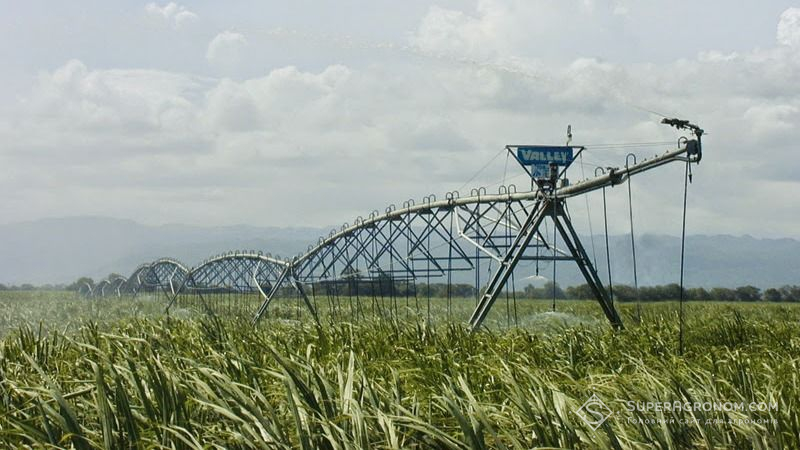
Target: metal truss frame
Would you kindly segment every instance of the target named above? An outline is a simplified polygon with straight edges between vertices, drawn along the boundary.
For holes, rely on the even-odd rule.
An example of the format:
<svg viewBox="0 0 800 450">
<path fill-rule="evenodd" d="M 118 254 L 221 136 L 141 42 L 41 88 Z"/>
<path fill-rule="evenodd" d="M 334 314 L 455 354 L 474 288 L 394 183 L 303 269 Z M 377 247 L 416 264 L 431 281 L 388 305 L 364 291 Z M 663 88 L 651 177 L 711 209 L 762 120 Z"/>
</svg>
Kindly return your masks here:
<svg viewBox="0 0 800 450">
<path fill-rule="evenodd" d="M 318 320 L 316 312 L 300 283 L 293 279 L 286 269 L 290 263 L 272 256 L 250 251 L 236 251 L 210 258 L 188 272 L 179 286 L 168 294 L 169 302 L 166 308 L 167 313 L 175 303 L 180 293 L 193 293 L 199 296 L 204 305 L 208 305 L 203 296 L 204 292 L 220 292 L 257 293 L 265 300 L 273 298 L 283 282 L 288 279 L 301 296 L 314 317 Z"/>
<path fill-rule="evenodd" d="M 265 315 L 271 303 L 284 286 L 293 288 L 300 296 L 319 325 L 319 317 L 306 292 L 306 286 L 320 285 L 337 287 L 342 283 L 379 285 L 389 279 L 389 283 L 426 281 L 429 286 L 432 278 L 446 278 L 449 293 L 454 273 L 471 271 L 475 273 L 476 292 L 480 285 L 481 266 L 496 268 L 485 284 L 485 292 L 479 295 L 469 323 L 473 330 L 479 329 L 520 261 L 575 261 L 606 317 L 614 328 L 622 328 L 623 324 L 608 293 L 590 260 L 571 222 L 566 204 L 568 199 L 622 183 L 632 176 L 675 161 L 697 163 L 700 159 L 699 133 L 696 140 L 681 138 L 677 148 L 653 158 L 619 168 L 610 168 L 601 175 L 569 185 L 556 174 L 546 183 L 540 183 L 534 191 L 518 192 L 514 186 L 501 186 L 497 193 L 489 194 L 484 188 L 474 189 L 464 198 L 455 191 L 449 193 L 441 201 L 430 195 L 417 204 L 411 199 L 398 208 L 391 204 L 382 214 L 375 210 L 365 219 L 359 216 L 352 225 L 346 224 L 293 258 L 283 259 L 250 251 L 232 252 L 209 259 L 191 270 L 175 260 L 163 258 L 137 268 L 129 278 L 117 285 L 116 291 L 136 294 L 142 289 L 161 289 L 169 300 L 166 311 L 172 307 L 180 293 L 197 294 L 205 306 L 204 292 L 258 293 L 263 300 L 251 319 L 254 325 Z M 101 295 L 113 284 L 111 280 L 99 287 Z"/>
<path fill-rule="evenodd" d="M 392 204 L 380 215 L 376 210 L 366 219 L 358 217 L 353 225 L 347 224 L 290 261 L 253 318 L 254 324 L 264 315 L 280 284 L 289 278 L 293 283 L 336 282 L 356 277 L 388 276 L 393 280 L 427 278 L 432 275 L 449 277 L 454 271 L 476 269 L 482 260 L 493 260 L 499 266 L 491 278 L 470 319 L 472 329 L 479 328 L 519 262 L 523 260 L 575 261 L 612 326 L 619 329 L 623 325 L 566 212 L 566 200 L 603 188 L 618 185 L 632 176 L 675 161 L 698 162 L 700 154 L 692 151 L 700 146 L 696 140 L 681 139 L 677 148 L 655 157 L 623 168 L 609 168 L 607 173 L 570 185 L 556 186 L 556 180 L 552 180 L 551 188 L 520 192 L 502 186 L 497 194 L 487 194 L 485 189 L 473 189 L 470 196 L 461 198 L 457 192 L 449 192 L 444 199 L 437 201 L 434 196 L 426 197 L 420 205 L 408 200 L 399 211 Z M 547 218 L 555 225 L 552 241 L 542 234 L 542 222 Z M 557 233 L 567 249 L 556 248 Z M 548 250 L 531 255 L 528 250 L 532 248 Z"/>
<path fill-rule="evenodd" d="M 135 296 L 143 290 L 161 290 L 168 296 L 174 295 L 176 291 L 176 287 L 183 283 L 189 271 L 185 265 L 178 261 L 170 258 L 161 258 L 149 263 L 140 265 L 128 278 L 124 285 L 121 285 L 118 290 L 121 293 L 129 293 Z"/>
<path fill-rule="evenodd" d="M 122 290 L 127 282 L 127 278 L 120 276 L 115 276 L 111 278 L 103 280 L 97 283 L 91 291 L 91 296 L 103 298 L 112 295 L 119 297 L 122 297 Z"/>
</svg>

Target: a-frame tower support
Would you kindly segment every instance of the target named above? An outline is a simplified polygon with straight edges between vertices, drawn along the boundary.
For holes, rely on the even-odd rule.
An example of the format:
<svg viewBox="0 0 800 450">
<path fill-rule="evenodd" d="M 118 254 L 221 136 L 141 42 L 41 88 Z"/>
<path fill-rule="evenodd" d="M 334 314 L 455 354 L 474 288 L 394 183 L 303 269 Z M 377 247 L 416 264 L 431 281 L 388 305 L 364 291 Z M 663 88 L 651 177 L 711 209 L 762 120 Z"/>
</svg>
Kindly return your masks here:
<svg viewBox="0 0 800 450">
<path fill-rule="evenodd" d="M 478 303 L 470 319 L 470 325 L 473 330 L 477 330 L 486 318 L 490 310 L 502 291 L 512 273 L 524 254 L 534 236 L 538 233 L 545 219 L 549 217 L 553 221 L 557 233 L 565 244 L 572 258 L 576 263 L 608 320 L 615 329 L 623 329 L 623 324 L 614 306 L 611 298 L 607 290 L 603 285 L 574 228 L 564 208 L 566 199 L 554 197 L 546 197 L 537 201 L 519 231 L 497 270 L 489 281 L 485 292 Z"/>
</svg>

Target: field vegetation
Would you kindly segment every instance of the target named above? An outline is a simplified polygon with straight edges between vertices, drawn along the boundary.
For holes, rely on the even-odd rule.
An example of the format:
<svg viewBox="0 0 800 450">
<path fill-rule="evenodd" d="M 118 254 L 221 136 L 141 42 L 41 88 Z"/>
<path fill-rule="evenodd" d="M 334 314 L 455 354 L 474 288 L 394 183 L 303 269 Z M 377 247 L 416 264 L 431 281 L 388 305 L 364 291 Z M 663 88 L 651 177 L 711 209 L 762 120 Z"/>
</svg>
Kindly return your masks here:
<svg viewBox="0 0 800 450">
<path fill-rule="evenodd" d="M 321 325 L 316 325 L 293 300 L 275 304 L 268 317 L 253 328 L 245 308 L 226 310 L 225 298 L 207 298 L 208 314 L 185 298 L 166 317 L 163 298 L 150 295 L 116 299 L 82 299 L 71 293 L 2 292 L 0 333 L 0 446 L 95 448 L 510 448 L 800 448 L 800 306 L 790 303 L 687 303 L 684 354 L 679 356 L 677 305 L 673 302 L 648 303 L 638 313 L 634 304 L 620 305 L 627 327 L 623 332 L 611 331 L 595 302 L 558 301 L 556 313 L 548 301 L 517 301 L 517 328 L 504 304 L 498 303 L 486 330 L 472 334 L 462 325 L 474 303 L 461 300 L 448 307 L 443 299 L 433 299 L 429 322 L 426 308 L 407 308 L 402 301 L 392 316 L 366 308 L 366 314 L 333 310 L 320 301 Z M 627 411 L 627 402 L 762 402 L 776 405 L 763 411 Z M 596 431 L 575 412 L 594 393 L 614 412 Z"/>
</svg>

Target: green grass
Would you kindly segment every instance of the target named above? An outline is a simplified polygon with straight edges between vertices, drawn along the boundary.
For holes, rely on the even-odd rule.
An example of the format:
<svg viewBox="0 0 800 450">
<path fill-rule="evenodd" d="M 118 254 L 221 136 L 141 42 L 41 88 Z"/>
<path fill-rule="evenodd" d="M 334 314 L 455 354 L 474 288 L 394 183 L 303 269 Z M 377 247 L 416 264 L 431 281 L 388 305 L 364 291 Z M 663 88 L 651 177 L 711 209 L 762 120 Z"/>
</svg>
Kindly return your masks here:
<svg viewBox="0 0 800 450">
<path fill-rule="evenodd" d="M 109 324 L 125 319 L 148 317 L 162 317 L 165 304 L 163 298 L 150 294 L 140 295 L 135 298 L 118 298 L 88 299 L 80 297 L 75 292 L 47 291 L 0 291 L 0 337 L 25 325 L 37 328 L 42 327 L 44 331 L 57 330 L 69 334 L 78 330 L 85 323 Z"/>
<path fill-rule="evenodd" d="M 432 301 L 433 322 L 429 324 L 423 301 L 419 311 L 400 298 L 396 316 L 388 315 L 388 299 L 375 315 L 363 298 L 364 317 L 349 310 L 347 298 L 338 309 L 318 297 L 323 326 L 317 327 L 292 300 L 277 301 L 268 318 L 253 329 L 247 320 L 252 299 L 236 318 L 235 301 L 227 311 L 224 296 L 206 298 L 216 316 L 201 315 L 185 298 L 167 318 L 160 312 L 164 301 L 153 297 L 91 301 L 60 294 L 5 294 L 0 298 L 5 328 L 13 327 L 0 342 L 0 442 L 4 447 L 145 448 L 631 448 L 800 448 L 800 380 L 800 309 L 796 305 L 700 303 L 687 304 L 686 352 L 677 356 L 677 309 L 674 303 L 644 304 L 641 324 L 634 323 L 634 305 L 620 305 L 627 329 L 613 333 L 594 302 L 560 301 L 555 315 L 546 301 L 518 301 L 517 317 L 523 328 L 508 327 L 504 300 L 497 304 L 487 330 L 470 334 L 461 323 L 446 321 L 447 307 L 442 299 Z M 777 411 L 626 412 L 624 402 L 629 401 L 777 402 Z M 594 392 L 616 413 L 595 432 L 574 412 Z M 453 320 L 465 321 L 474 302 L 460 300 L 450 308 Z"/>
</svg>

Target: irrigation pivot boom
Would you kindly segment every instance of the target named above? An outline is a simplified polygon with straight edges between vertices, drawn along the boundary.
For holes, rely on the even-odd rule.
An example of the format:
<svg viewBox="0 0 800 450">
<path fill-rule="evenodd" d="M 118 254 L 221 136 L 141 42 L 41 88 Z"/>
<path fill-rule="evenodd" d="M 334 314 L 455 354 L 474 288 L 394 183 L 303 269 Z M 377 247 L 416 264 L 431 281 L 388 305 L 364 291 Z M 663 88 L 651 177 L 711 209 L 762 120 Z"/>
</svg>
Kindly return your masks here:
<svg viewBox="0 0 800 450">
<path fill-rule="evenodd" d="M 555 261 L 574 260 L 612 326 L 619 329 L 623 324 L 608 293 L 589 258 L 572 224 L 566 206 L 567 199 L 622 183 L 632 176 L 675 161 L 698 163 L 702 157 L 700 141 L 703 131 L 687 121 L 668 119 L 665 124 L 692 131 L 692 139 L 683 137 L 678 140 L 678 148 L 653 158 L 619 168 L 609 168 L 604 174 L 570 185 L 565 176 L 567 167 L 585 148 L 578 146 L 507 146 L 508 150 L 526 170 L 532 179 L 532 189 L 526 192 L 517 192 L 513 185 L 501 186 L 497 194 L 488 193 L 484 188 L 473 189 L 469 196 L 462 197 L 455 191 L 448 193 L 443 200 L 430 195 L 419 203 L 409 200 L 400 208 L 390 205 L 383 214 L 375 210 L 366 218 L 358 217 L 355 222 L 336 229 L 303 252 L 285 262 L 253 317 L 254 324 L 263 316 L 282 285 L 292 286 L 304 300 L 316 319 L 316 313 L 308 301 L 303 286 L 310 286 L 313 298 L 315 286 L 337 296 L 341 286 L 358 297 L 362 286 L 373 295 L 390 296 L 397 315 L 396 283 L 426 282 L 429 288 L 432 277 L 446 277 L 448 317 L 450 310 L 452 278 L 457 272 L 470 271 L 475 274 L 475 293 L 479 292 L 481 264 L 498 266 L 489 279 L 484 294 L 479 296 L 469 322 L 473 330 L 479 329 L 509 280 L 520 261 L 551 261 L 555 271 Z M 566 248 L 562 249 L 557 244 L 559 236 Z M 536 255 L 524 253 L 536 249 Z"/>
<path fill-rule="evenodd" d="M 607 290 L 603 285 L 574 228 L 566 211 L 566 200 L 602 188 L 618 185 L 634 175 L 673 162 L 699 163 L 702 157 L 701 139 L 703 130 L 685 120 L 665 119 L 661 122 L 682 129 L 691 130 L 694 139 L 680 138 L 678 148 L 661 155 L 624 168 L 609 168 L 607 173 L 571 186 L 563 176 L 571 160 L 558 154 L 558 149 L 545 148 L 537 153 L 534 146 L 508 146 L 509 151 L 517 150 L 514 155 L 523 166 L 532 165 L 529 173 L 538 187 L 535 193 L 535 204 L 505 255 L 500 266 L 490 280 L 470 319 L 470 326 L 474 331 L 480 327 L 510 276 L 534 237 L 539 233 L 544 219 L 550 217 L 556 232 L 560 235 L 568 250 L 570 259 L 576 262 L 590 289 L 596 298 L 610 323 L 618 330 L 624 327 Z M 550 167 L 546 177 L 542 168 L 545 163 Z M 562 151 L 571 155 L 571 147 L 561 147 Z"/>
<path fill-rule="evenodd" d="M 521 261 L 537 263 L 552 262 L 554 295 L 557 261 L 574 261 L 612 326 L 620 330 L 623 324 L 614 306 L 612 297 L 603 284 L 574 227 L 567 208 L 568 199 L 629 181 L 632 176 L 672 162 L 683 161 L 687 166 L 687 181 L 691 178 L 690 165 L 701 161 L 703 130 L 688 121 L 676 119 L 664 119 L 663 123 L 691 133 L 691 137 L 678 139 L 676 148 L 658 156 L 618 168 L 609 168 L 595 177 L 570 184 L 566 177 L 567 168 L 586 148 L 571 145 L 571 132 L 566 146 L 510 145 L 505 148 L 522 166 L 531 178 L 531 190 L 520 193 L 514 185 L 501 185 L 496 193 L 490 193 L 484 188 L 473 188 L 469 195 L 461 196 L 458 191 L 448 192 L 442 200 L 431 194 L 418 203 L 410 199 L 398 207 L 391 205 L 382 212 L 376 211 L 330 232 L 295 257 L 281 258 L 253 251 L 230 252 L 210 259 L 191 269 L 172 259 L 164 258 L 139 266 L 127 279 L 111 280 L 94 288 L 101 295 L 112 292 L 137 294 L 140 290 L 161 291 L 170 299 L 167 310 L 182 296 L 195 295 L 209 308 L 203 293 L 227 293 L 242 297 L 242 304 L 255 306 L 252 318 L 254 325 L 266 313 L 275 297 L 297 294 L 318 324 L 316 294 L 326 295 L 334 318 L 338 314 L 340 293 L 349 299 L 351 314 L 363 316 L 362 298 L 371 297 L 372 312 L 398 317 L 398 297 L 405 296 L 406 309 L 413 302 L 419 313 L 417 282 L 425 284 L 428 321 L 431 317 L 432 279 L 443 279 L 446 291 L 440 293 L 447 301 L 447 315 L 450 320 L 452 297 L 474 296 L 475 307 L 468 321 L 472 330 L 479 330 L 502 291 L 506 293 L 507 319 L 510 325 L 509 292 L 515 300 L 514 271 Z M 250 294 L 257 294 L 262 302 L 252 303 L 245 300 Z M 474 275 L 474 288 L 463 283 L 464 277 Z M 87 285 L 82 290 L 92 297 L 93 286 Z M 481 273 L 489 274 L 489 280 L 481 280 Z"/>
</svg>

